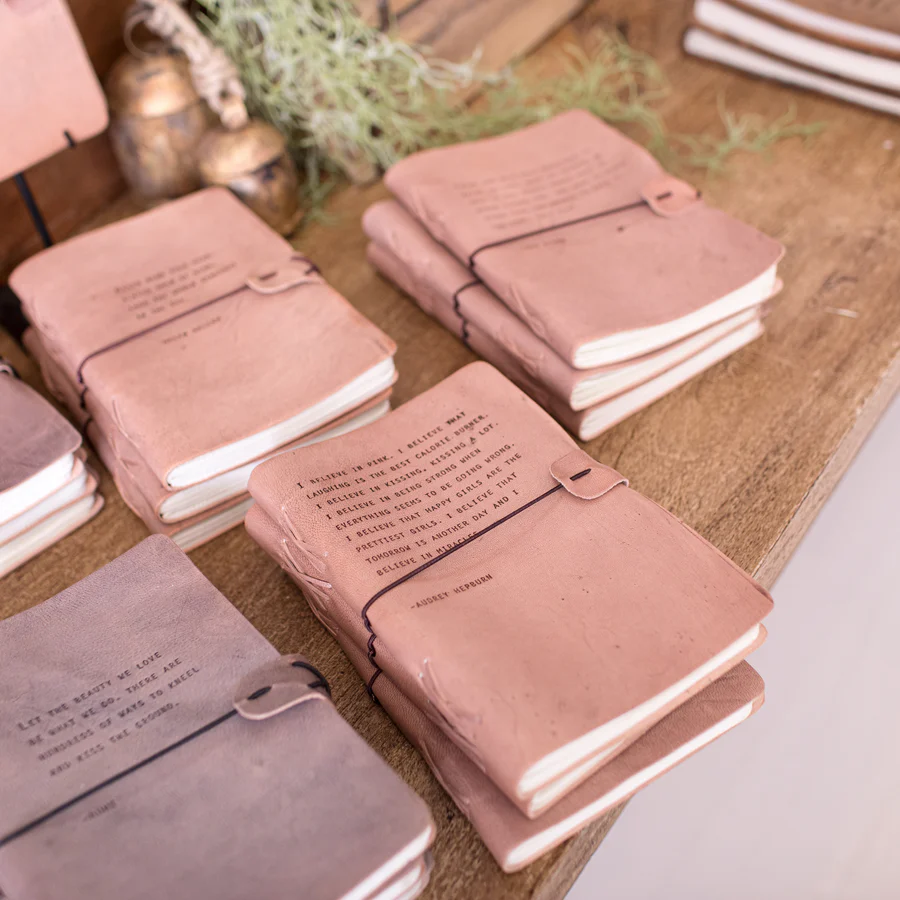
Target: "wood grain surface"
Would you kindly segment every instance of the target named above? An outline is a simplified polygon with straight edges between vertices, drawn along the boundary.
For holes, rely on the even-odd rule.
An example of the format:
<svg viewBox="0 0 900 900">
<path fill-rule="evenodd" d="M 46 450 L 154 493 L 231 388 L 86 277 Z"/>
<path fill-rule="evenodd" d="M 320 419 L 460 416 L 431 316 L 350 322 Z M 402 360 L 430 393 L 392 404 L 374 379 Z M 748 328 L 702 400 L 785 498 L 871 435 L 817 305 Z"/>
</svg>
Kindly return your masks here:
<svg viewBox="0 0 900 900">
<path fill-rule="evenodd" d="M 665 109 L 674 130 L 695 133 L 719 128 L 718 98 L 731 109 L 775 117 L 795 103 L 801 121 L 826 121 L 827 130 L 810 144 L 796 139 L 777 146 L 768 157 L 745 155 L 735 158 L 725 175 L 689 174 L 710 201 L 782 240 L 788 248 L 781 272 L 786 286 L 767 321 L 767 336 L 586 446 L 592 455 L 627 475 L 634 486 L 680 516 L 768 587 L 900 382 L 900 124 L 894 120 L 682 57 L 677 44 L 689 10 L 686 2 L 607 0 L 593 4 L 525 63 L 551 78 L 558 50 L 567 43 L 589 44 L 596 25 L 625 24 L 632 42 L 658 56 L 674 87 Z M 282 652 L 304 651 L 331 681 L 339 710 L 430 804 L 438 826 L 433 881 L 425 896 L 434 900 L 509 900 L 562 898 L 616 817 L 608 816 L 519 874 L 503 876 L 471 828 L 380 708 L 372 706 L 353 670 L 278 567 L 238 528 L 190 554 L 195 563 Z M 473 359 L 473 354 L 366 266 L 359 216 L 369 203 L 386 195 L 382 185 L 347 189 L 333 199 L 334 224 L 310 226 L 298 236 L 297 245 L 318 262 L 329 281 L 398 342 L 396 404 L 410 399 Z M 128 549 L 147 534 L 104 475 L 102 487 L 108 505 L 96 520 L 0 582 L 0 615 L 9 616 L 53 595 Z M 6 337 L 0 337 L 0 347 L 32 385 L 40 384 L 34 367 Z M 126 215 L 128 205 L 118 205 L 107 217 Z M 228 397 L 222 397 L 222 414 L 228 415 Z"/>
</svg>

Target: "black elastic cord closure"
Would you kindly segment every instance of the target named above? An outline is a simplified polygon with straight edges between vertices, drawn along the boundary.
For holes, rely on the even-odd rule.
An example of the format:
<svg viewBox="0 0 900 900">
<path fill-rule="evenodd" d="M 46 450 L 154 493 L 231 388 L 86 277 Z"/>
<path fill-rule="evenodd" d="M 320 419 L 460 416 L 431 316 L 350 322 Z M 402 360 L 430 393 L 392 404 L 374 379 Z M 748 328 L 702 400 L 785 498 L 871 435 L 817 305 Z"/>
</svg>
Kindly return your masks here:
<svg viewBox="0 0 900 900">
<path fill-rule="evenodd" d="M 325 678 L 319 670 L 307 662 L 300 660 L 296 660 L 290 665 L 294 668 L 300 668 L 305 670 L 316 676 L 317 681 L 309 684 L 308 687 L 314 689 L 322 688 L 330 698 L 332 694 L 330 686 Z"/>
<path fill-rule="evenodd" d="M 7 360 L 4 357 L 0 356 L 0 373 L 5 373 L 17 380 L 21 380 L 21 378 L 15 367 Z"/>
<path fill-rule="evenodd" d="M 452 297 L 453 308 L 461 323 L 461 338 L 464 344 L 468 346 L 469 333 L 468 332 L 468 322 L 461 310 L 459 295 L 464 291 L 470 288 L 482 285 L 481 281 L 476 279 L 463 285 L 455 291 Z"/>
<path fill-rule="evenodd" d="M 87 390 L 83 377 L 83 371 L 87 363 L 93 359 L 103 354 L 141 337 L 234 295 L 245 289 L 246 285 L 242 285 L 237 288 L 203 303 L 184 311 L 135 333 L 128 335 L 94 351 L 87 355 L 78 366 L 76 370 L 76 381 L 81 388 L 80 401 L 81 409 L 85 408 L 84 400 Z"/>
<path fill-rule="evenodd" d="M 100 791 L 112 785 L 205 734 L 240 714 L 234 708 L 226 713 L 177 741 L 81 793 L 0 839 L 0 849 Z M 322 688 L 331 698 L 331 690 L 327 681 L 318 669 L 303 661 L 297 660 L 290 665 L 295 668 L 303 668 L 316 676 L 318 681 L 308 684 L 309 688 Z M 270 686 L 257 689 L 248 699 L 253 700 L 263 696 L 272 690 Z"/>
<path fill-rule="evenodd" d="M 87 355 L 76 368 L 76 380 L 81 390 L 79 400 L 81 408 L 85 410 L 85 397 L 88 390 L 83 377 L 83 370 L 89 361 L 103 354 L 179 320 L 194 313 L 202 310 L 249 288 L 245 282 L 234 289 L 132 334 L 126 336 L 96 350 Z M 299 254 L 294 254 L 289 259 L 304 261 L 310 265 L 303 274 L 319 273 L 318 267 L 309 259 Z M 254 277 L 258 280 L 265 280 L 274 276 L 275 271 Z M 295 287 L 302 287 L 307 285 L 295 285 Z"/>
<path fill-rule="evenodd" d="M 565 489 L 561 482 L 482 529 L 476 532 L 457 544 L 402 576 L 378 591 L 362 608 L 361 614 L 364 625 L 370 636 L 367 642 L 367 656 L 375 670 L 366 685 L 366 689 L 371 699 L 378 703 L 373 691 L 373 685 L 382 671 L 377 664 L 375 642 L 377 637 L 368 615 L 369 611 L 375 602 L 390 591 L 408 581 L 425 570 L 502 524 L 533 506 L 552 494 Z M 592 470 L 588 468 L 573 475 L 570 480 L 575 481 L 589 474 Z"/>
<path fill-rule="evenodd" d="M 330 699 L 332 695 L 330 686 L 325 678 L 320 671 L 307 662 L 301 660 L 297 660 L 290 664 L 294 668 L 300 668 L 310 672 L 316 676 L 317 680 L 308 684 L 307 687 L 311 689 L 323 689 Z M 263 686 L 252 693 L 247 699 L 250 700 L 256 700 L 267 694 L 272 690 L 272 686 Z"/>
<path fill-rule="evenodd" d="M 225 714 L 159 751 L 60 805 L 0 839 L 0 849 L 19 837 L 23 836 L 56 816 L 107 787 L 112 785 L 217 727 L 238 714 L 237 710 L 233 709 Z"/>
<path fill-rule="evenodd" d="M 479 247 L 470 254 L 467 264 L 470 270 L 475 270 L 475 257 L 483 251 L 546 233 L 580 224 L 584 222 L 638 208 L 647 204 L 647 200 L 641 199 L 640 200 L 618 207 L 579 217 L 485 244 Z M 672 194 L 669 190 L 655 199 L 664 199 Z"/>
</svg>

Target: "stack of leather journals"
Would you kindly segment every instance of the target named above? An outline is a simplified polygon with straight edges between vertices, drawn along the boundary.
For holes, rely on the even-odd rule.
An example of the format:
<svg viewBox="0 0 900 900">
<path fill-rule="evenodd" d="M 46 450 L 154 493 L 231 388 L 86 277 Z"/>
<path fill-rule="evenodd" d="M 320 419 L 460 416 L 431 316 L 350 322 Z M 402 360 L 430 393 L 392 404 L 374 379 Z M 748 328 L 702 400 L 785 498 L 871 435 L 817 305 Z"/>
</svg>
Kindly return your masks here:
<svg viewBox="0 0 900 900">
<path fill-rule="evenodd" d="M 519 869 L 754 712 L 763 700 L 763 683 L 744 658 L 763 641 L 771 599 L 760 586 L 686 525 L 629 487 L 626 478 L 587 455 L 544 411 L 490 365 L 477 361 L 372 425 L 328 443 L 280 455 L 254 469 L 249 488 L 256 502 L 245 520 L 249 532 L 302 588 L 313 611 L 344 648 L 369 690 L 416 746 L 505 871 Z"/>
<path fill-rule="evenodd" d="M 287 448 L 326 439 L 376 419 L 387 411 L 395 375 L 393 342 L 326 284 L 314 266 L 223 188 L 211 188 L 57 245 L 20 264 L 9 279 L 31 324 L 24 341 L 40 362 L 46 383 L 82 426 L 129 505 L 153 532 L 166 533 L 188 550 L 239 523 L 248 507 L 247 480 L 254 464 Z"/>
<path fill-rule="evenodd" d="M 97 479 L 86 465 L 81 437 L 75 428 L 48 402 L 17 377 L 11 366 L 0 359 L 0 420 L 2 427 L 0 438 L 0 578 L 91 519 L 102 508 L 103 499 L 97 492 Z"/>
<path fill-rule="evenodd" d="M 757 75 L 818 92 L 894 115 L 900 115 L 900 5 L 894 0 L 694 0 L 692 22 L 684 36 L 686 52 Z"/>
<path fill-rule="evenodd" d="M 764 304 L 780 287 L 775 270 L 784 250 L 779 243 L 724 213 L 707 206 L 692 187 L 665 174 L 651 154 L 587 112 L 575 110 L 509 135 L 421 152 L 392 166 L 384 180 L 396 199 L 376 204 L 363 216 L 371 263 L 481 356 L 498 367 L 579 438 L 590 439 L 761 336 Z"/>
<path fill-rule="evenodd" d="M 412 900 L 428 881 L 433 824 L 426 806 L 335 711 L 325 678 L 301 656 L 281 656 L 166 537 L 154 535 L 79 583 L 35 607 L 0 623 L 0 889 L 14 900 L 197 898 L 303 898 L 307 900 Z"/>
</svg>

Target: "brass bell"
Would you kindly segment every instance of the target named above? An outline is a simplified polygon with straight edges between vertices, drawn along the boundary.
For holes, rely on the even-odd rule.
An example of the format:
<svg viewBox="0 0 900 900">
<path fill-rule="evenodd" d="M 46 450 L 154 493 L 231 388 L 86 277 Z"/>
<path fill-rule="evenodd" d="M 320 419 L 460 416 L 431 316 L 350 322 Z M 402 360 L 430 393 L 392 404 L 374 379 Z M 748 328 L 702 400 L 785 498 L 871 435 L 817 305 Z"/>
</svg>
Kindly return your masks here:
<svg viewBox="0 0 900 900">
<path fill-rule="evenodd" d="M 188 12 L 175 0 L 135 0 L 126 17 L 125 40 L 132 48 L 131 31 L 139 25 L 163 40 L 167 47 L 184 55 L 167 57 L 167 68 L 154 68 L 135 47 L 132 63 L 122 62 L 123 70 L 113 85 L 123 96 L 122 107 L 131 108 L 123 101 L 140 97 L 140 108 L 157 117 L 162 116 L 167 134 L 148 133 L 147 145 L 160 146 L 157 156 L 132 136 L 145 134 L 135 126 L 121 128 L 115 143 L 129 181 L 142 179 L 141 188 L 149 191 L 170 176 L 182 194 L 203 184 L 226 186 L 274 229 L 287 236 L 302 220 L 296 167 L 279 132 L 269 124 L 248 117 L 243 86 L 234 63 L 204 35 Z M 175 159 L 167 152 L 177 145 Z"/>
<path fill-rule="evenodd" d="M 201 138 L 219 120 L 194 88 L 188 60 L 180 53 L 161 51 L 153 54 L 126 54 L 117 61 L 108 75 L 106 89 L 111 114 L 110 135 L 113 149 L 127 183 L 140 202 L 150 205 L 181 196 L 199 187 L 201 183 L 196 160 L 196 150 Z"/>
<path fill-rule="evenodd" d="M 239 128 L 230 129 L 223 126 L 216 127 L 204 135 L 197 148 L 197 158 L 200 177 L 204 185 L 221 185 L 229 188 L 251 209 L 274 229 L 283 235 L 288 235 L 296 229 L 304 215 L 299 203 L 299 188 L 296 167 L 288 153 L 284 138 L 275 128 L 262 120 L 251 119 Z"/>
</svg>

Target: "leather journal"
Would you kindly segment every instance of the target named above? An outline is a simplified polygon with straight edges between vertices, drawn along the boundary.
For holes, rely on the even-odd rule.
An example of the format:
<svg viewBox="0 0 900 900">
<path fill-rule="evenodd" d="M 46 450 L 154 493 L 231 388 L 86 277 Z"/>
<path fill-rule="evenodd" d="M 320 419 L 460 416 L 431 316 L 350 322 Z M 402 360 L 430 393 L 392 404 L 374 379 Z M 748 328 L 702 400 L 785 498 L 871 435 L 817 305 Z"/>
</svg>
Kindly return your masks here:
<svg viewBox="0 0 900 900">
<path fill-rule="evenodd" d="M 326 283 L 311 264 L 224 188 L 209 188 L 48 248 L 18 266 L 9 279 L 45 348 L 83 398 L 89 391 L 139 451 L 160 483 L 172 488 L 196 484 L 301 436 L 390 387 L 394 379 L 394 344 Z"/>
<path fill-rule="evenodd" d="M 373 667 L 367 685 L 374 694 L 383 675 L 461 751 L 526 818 L 540 817 L 669 714 L 737 664 L 762 641 L 771 599 L 752 579 L 680 521 L 628 487 L 625 478 L 588 456 L 532 401 L 489 365 L 475 362 L 368 427 L 323 444 L 286 453 L 255 468 L 248 485 L 260 512 L 251 509 L 252 535 L 270 534 L 261 541 L 303 589 L 313 610 L 335 633 L 344 633 Z"/>
<path fill-rule="evenodd" d="M 92 518 L 102 506 L 102 498 L 96 493 L 97 481 L 84 464 L 80 435 L 65 418 L 35 391 L 17 377 L 9 365 L 0 360 L 0 421 L 2 428 L 0 439 L 0 576 L 4 575 Z"/>
<path fill-rule="evenodd" d="M 665 173 L 649 152 L 586 111 L 574 110 L 509 134 L 417 153 L 391 166 L 384 179 L 393 195 L 430 235 L 482 282 L 545 343 L 575 369 L 589 369 L 640 357 L 762 303 L 777 285 L 776 267 L 784 252 L 780 243 L 704 202 L 695 188 Z"/>
<path fill-rule="evenodd" d="M 10 278 L 32 324 L 25 343 L 40 362 L 45 381 L 95 443 L 127 502 L 154 532 L 168 532 L 185 550 L 240 522 L 247 505 L 246 482 L 255 463 L 289 447 L 332 436 L 383 415 L 394 379 L 394 343 L 325 283 L 317 269 L 226 190 L 213 187 L 50 248 L 18 267 Z"/>
<path fill-rule="evenodd" d="M 756 74 L 895 115 L 900 115 L 900 6 L 892 0 L 694 0 L 690 24 L 684 35 L 684 47 L 688 53 Z"/>
<path fill-rule="evenodd" d="M 434 827 L 426 807 L 335 711 L 323 676 L 301 656 L 282 657 L 166 538 L 156 535 L 55 597 L 0 624 L 0 887 L 14 900 L 90 897 L 102 900 L 215 897 L 323 900 L 414 897 L 425 885 Z"/>
<path fill-rule="evenodd" d="M 56 153 L 103 131 L 108 121 L 106 101 L 65 0 L 0 0 L 0 81 L 3 85 L 2 113 L 4 138 L 0 142 L 0 182 Z"/>
<path fill-rule="evenodd" d="M 60 369 L 47 354 L 35 330 L 29 327 L 23 336 L 23 343 L 39 363 L 48 389 L 59 401 L 67 406 L 110 473 L 127 506 L 142 520 L 151 532 L 168 535 L 183 550 L 188 551 L 234 527 L 241 522 L 250 504 L 247 483 L 252 468 L 262 460 L 287 450 L 328 439 L 375 420 L 390 409 L 390 390 L 384 392 L 300 439 L 265 456 L 197 484 L 177 490 L 168 490 L 158 482 L 137 450 L 118 429 L 102 408 L 97 405 L 90 394 L 86 395 L 84 410 L 80 407 L 78 391 L 63 376 Z"/>
<path fill-rule="evenodd" d="M 382 201 L 367 209 L 362 224 L 371 241 L 367 253 L 373 266 L 484 359 L 497 367 L 581 440 L 589 440 L 762 335 L 765 304 L 760 303 L 671 344 L 632 360 L 588 369 L 576 369 L 566 362 L 435 240 L 395 201 Z M 777 281 L 769 300 L 781 285 Z"/>
<path fill-rule="evenodd" d="M 372 685 L 373 695 L 426 760 L 441 785 L 469 819 L 502 869 L 508 873 L 521 869 L 592 822 L 692 754 L 741 723 L 761 706 L 765 695 L 761 677 L 745 662 L 740 663 L 674 710 L 550 808 L 531 818 L 498 789 L 479 767 L 441 728 L 382 672 Z M 318 605 L 315 612 L 354 665 L 365 684 L 376 671 L 357 632 L 356 623 L 346 607 L 333 605 L 326 615 Z M 273 520 L 257 504 L 248 512 L 245 523 L 250 535 L 284 567 L 302 589 L 307 589 L 303 579 L 292 566 L 283 536 Z"/>
</svg>

